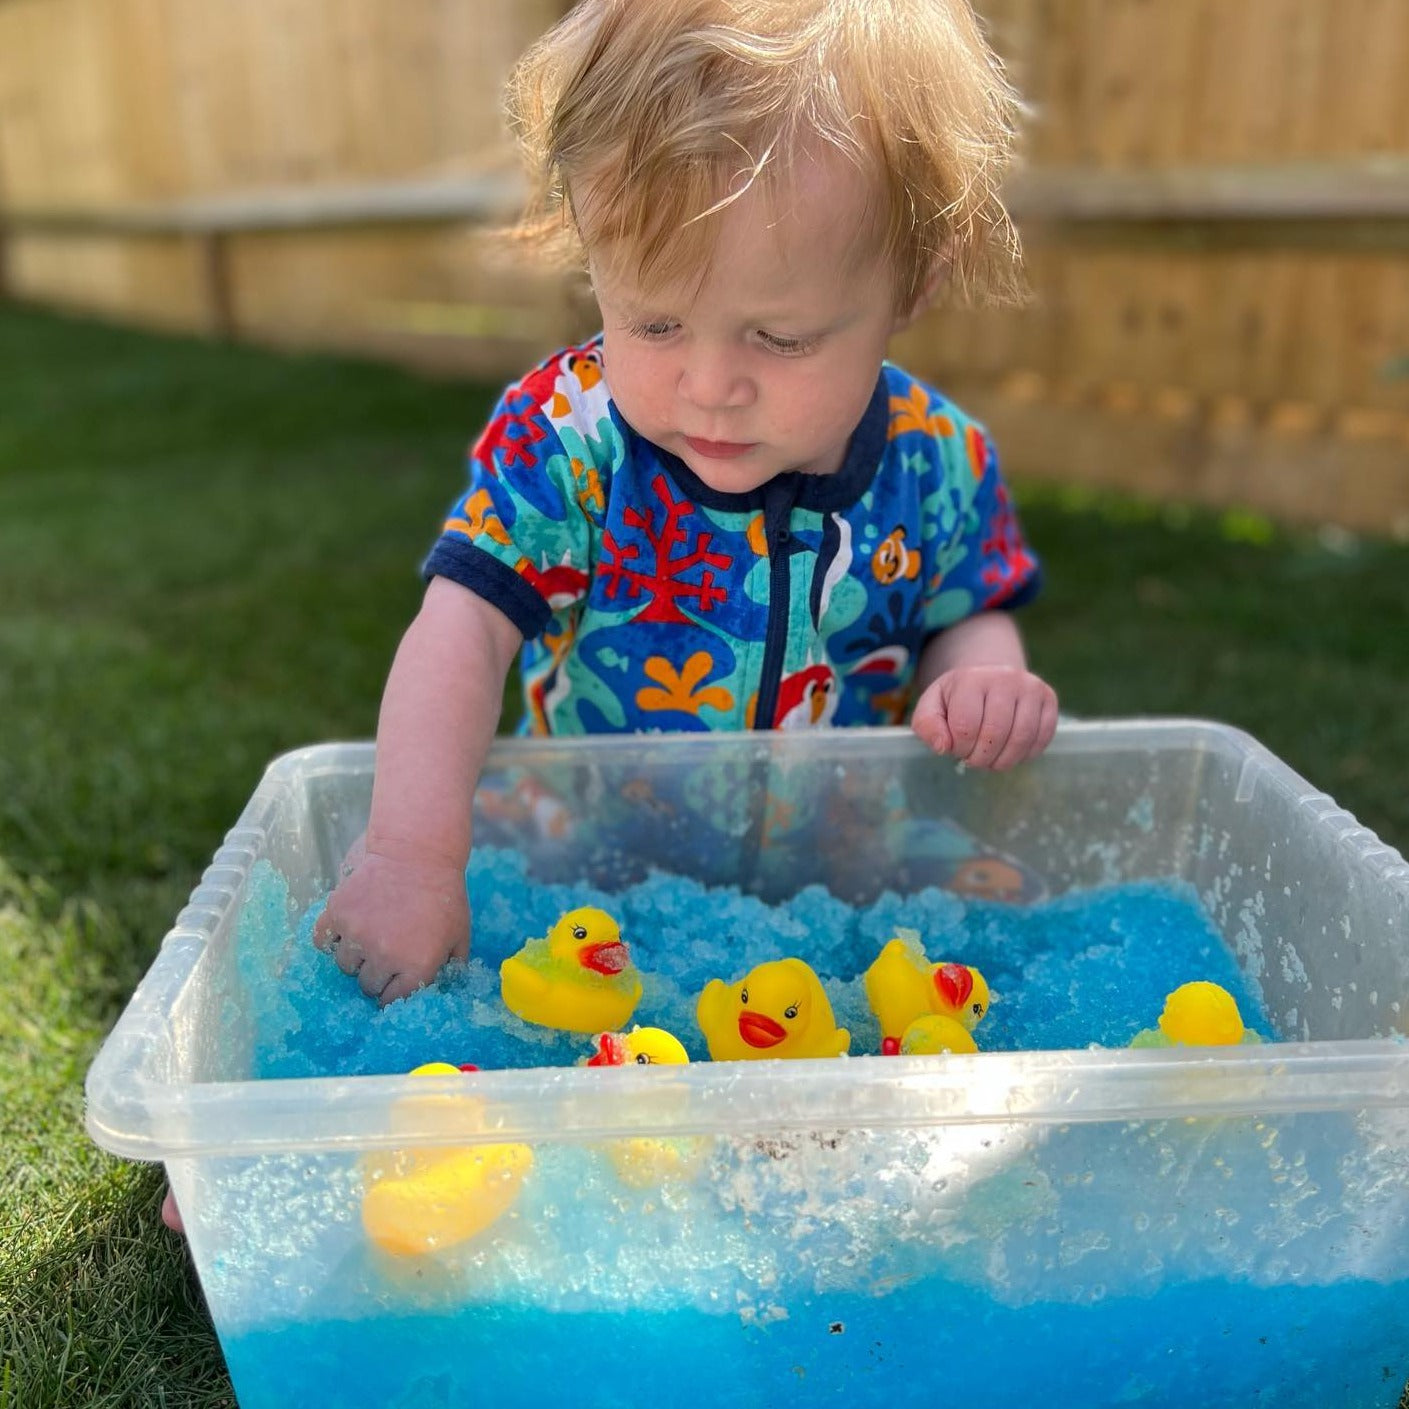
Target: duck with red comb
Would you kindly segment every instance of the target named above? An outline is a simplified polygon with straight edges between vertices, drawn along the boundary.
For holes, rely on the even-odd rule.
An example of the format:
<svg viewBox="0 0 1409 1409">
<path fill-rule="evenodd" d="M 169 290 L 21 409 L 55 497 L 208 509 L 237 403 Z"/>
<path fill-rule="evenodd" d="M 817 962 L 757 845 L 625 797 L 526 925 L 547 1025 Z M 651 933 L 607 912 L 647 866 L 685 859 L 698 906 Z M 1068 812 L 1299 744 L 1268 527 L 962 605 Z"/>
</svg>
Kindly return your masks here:
<svg viewBox="0 0 1409 1409">
<path fill-rule="evenodd" d="M 967 1042 L 953 1027 L 945 1025 L 942 1030 L 953 1041 L 945 1048 L 919 1047 L 912 1044 L 909 1050 L 977 1050 L 970 1034 L 988 1010 L 992 998 L 987 984 L 978 969 L 955 962 L 930 963 L 917 931 L 901 929 L 884 947 L 863 977 L 867 998 L 880 1026 L 882 1055 L 901 1053 L 906 1032 L 919 1018 L 942 1017 L 970 1036 Z"/>
</svg>

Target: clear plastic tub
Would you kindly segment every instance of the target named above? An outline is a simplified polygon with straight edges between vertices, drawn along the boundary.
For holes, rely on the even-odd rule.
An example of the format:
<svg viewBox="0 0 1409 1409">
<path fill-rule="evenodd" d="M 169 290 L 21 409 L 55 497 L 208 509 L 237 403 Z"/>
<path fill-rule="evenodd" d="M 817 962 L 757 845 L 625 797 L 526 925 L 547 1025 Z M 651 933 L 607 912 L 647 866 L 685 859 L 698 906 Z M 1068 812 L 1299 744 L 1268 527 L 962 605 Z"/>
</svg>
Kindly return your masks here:
<svg viewBox="0 0 1409 1409">
<path fill-rule="evenodd" d="M 324 894 L 368 811 L 373 755 L 370 745 L 319 745 L 276 760 L 221 848 L 88 1074 L 88 1129 L 107 1150 L 165 1164 L 187 1219 L 191 1248 L 242 1405 L 539 1405 L 559 1395 L 578 1408 L 684 1405 L 1106 1404 L 1395 1406 L 1409 1370 L 1409 865 L 1244 733 L 1199 720 L 1067 724 L 1039 762 L 1001 777 L 957 769 L 899 730 L 497 743 L 484 796 L 513 802 L 486 818 L 544 877 L 603 881 L 651 864 L 777 899 L 818 881 L 849 902 L 930 879 L 913 823 L 953 825 L 1056 893 L 1113 882 L 1161 877 L 1190 883 L 1244 973 L 1259 985 L 1280 1041 L 1236 1049 L 1037 1051 L 622 1070 L 544 1069 L 480 1073 L 468 1100 L 456 1078 L 370 1077 L 253 1082 L 240 1030 L 235 938 L 256 862 L 271 862 L 300 906 Z M 532 1180 L 492 1233 L 434 1257 L 387 1258 L 368 1246 L 358 1218 L 371 1167 L 404 1151 L 508 1146 L 531 1152 Z M 660 1145 L 686 1157 L 689 1176 L 616 1180 L 608 1155 Z M 562 829 L 563 807 L 592 826 Z"/>
</svg>

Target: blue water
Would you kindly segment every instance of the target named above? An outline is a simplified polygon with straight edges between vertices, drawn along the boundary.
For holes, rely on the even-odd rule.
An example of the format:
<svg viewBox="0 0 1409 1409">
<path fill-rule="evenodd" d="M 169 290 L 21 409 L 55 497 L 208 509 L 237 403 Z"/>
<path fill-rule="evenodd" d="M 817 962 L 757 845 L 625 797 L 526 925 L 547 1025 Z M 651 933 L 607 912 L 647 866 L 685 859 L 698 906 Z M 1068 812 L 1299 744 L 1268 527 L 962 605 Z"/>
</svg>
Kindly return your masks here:
<svg viewBox="0 0 1409 1409">
<path fill-rule="evenodd" d="M 714 1140 L 695 1179 L 637 1191 L 619 1182 L 603 1146 L 542 1145 L 517 1206 L 487 1234 L 442 1259 L 385 1259 L 360 1234 L 357 1154 L 227 1161 L 211 1181 L 204 1211 L 225 1249 L 210 1257 L 210 1232 L 192 1234 L 207 1294 L 242 1406 L 541 1406 L 560 1400 L 576 1409 L 961 1406 L 1266 1405 L 1287 1409 L 1394 1409 L 1409 1371 L 1409 1175 L 1397 1116 L 1323 1111 L 1258 1118 L 978 1126 Z M 1277 1038 L 1255 988 L 1240 975 L 1188 887 L 1148 884 L 1111 887 L 1028 906 L 982 903 L 935 888 L 853 909 L 817 887 L 778 905 L 659 874 L 609 895 L 589 887 L 530 884 L 515 853 L 482 847 L 469 874 L 475 953 L 431 988 L 380 1012 L 307 939 L 319 907 L 300 914 L 277 873 L 260 864 L 244 907 L 222 1025 L 225 1043 L 260 1078 L 399 1072 L 430 1059 L 492 1067 L 573 1064 L 588 1041 L 529 1027 L 498 1003 L 497 963 L 571 907 L 597 903 L 617 915 L 646 983 L 636 1022 L 668 1027 L 704 1060 L 693 1004 L 705 982 L 789 953 L 807 958 L 821 975 L 857 1056 L 877 1049 L 859 977 L 898 925 L 920 930 L 930 956 L 980 967 L 994 996 L 977 1036 L 982 1051 L 1122 1045 L 1156 1019 L 1168 990 L 1195 977 L 1223 983 L 1265 1041 Z"/>
<path fill-rule="evenodd" d="M 1255 1290 L 1221 1281 L 1176 1287 L 1146 1299 L 1108 1300 L 1093 1306 L 1046 1305 L 1013 1310 L 976 1297 L 964 1288 L 934 1281 L 886 1300 L 841 1294 L 794 1304 L 787 1319 L 762 1326 L 679 1311 L 554 1315 L 510 1309 L 477 1310 L 472 1314 L 285 1326 L 240 1336 L 224 1348 L 244 1409 L 307 1404 L 327 1409 L 369 1405 L 422 1409 L 474 1405 L 505 1409 L 560 1403 L 582 1409 L 680 1409 L 701 1404 L 711 1409 L 904 1409 L 955 1405 L 967 1409 L 1088 1409 L 1129 1404 L 1185 1409 L 1372 1409 L 1397 1405 L 1409 1359 L 1409 1317 L 1402 1289 L 1376 1287 Z"/>
</svg>

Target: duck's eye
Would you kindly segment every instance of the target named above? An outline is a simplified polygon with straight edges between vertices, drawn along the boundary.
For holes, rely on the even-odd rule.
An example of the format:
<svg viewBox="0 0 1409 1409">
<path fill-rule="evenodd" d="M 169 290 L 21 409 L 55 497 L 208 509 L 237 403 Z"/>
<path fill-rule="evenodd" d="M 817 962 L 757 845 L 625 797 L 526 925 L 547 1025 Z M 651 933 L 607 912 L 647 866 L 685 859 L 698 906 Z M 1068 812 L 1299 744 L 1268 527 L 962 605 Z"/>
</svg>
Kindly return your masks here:
<svg viewBox="0 0 1409 1409">
<path fill-rule="evenodd" d="M 652 1059 L 647 1053 L 640 1053 L 635 1058 L 635 1062 L 638 1064 L 651 1064 Z"/>
<path fill-rule="evenodd" d="M 981 1002 L 976 1002 L 972 1004 L 972 1011 L 975 1016 L 982 1016 L 984 1010 Z"/>
<path fill-rule="evenodd" d="M 587 938 L 587 930 L 585 926 L 579 925 L 573 926 L 573 937 L 580 940 Z"/>
<path fill-rule="evenodd" d="M 749 1000 L 748 989 L 746 987 L 741 990 L 740 999 L 742 1005 L 747 1005 Z"/>
<path fill-rule="evenodd" d="M 785 1009 L 783 1016 L 790 1020 L 795 1019 L 798 1015 L 799 1010 L 798 1005 L 794 1004 Z"/>
</svg>

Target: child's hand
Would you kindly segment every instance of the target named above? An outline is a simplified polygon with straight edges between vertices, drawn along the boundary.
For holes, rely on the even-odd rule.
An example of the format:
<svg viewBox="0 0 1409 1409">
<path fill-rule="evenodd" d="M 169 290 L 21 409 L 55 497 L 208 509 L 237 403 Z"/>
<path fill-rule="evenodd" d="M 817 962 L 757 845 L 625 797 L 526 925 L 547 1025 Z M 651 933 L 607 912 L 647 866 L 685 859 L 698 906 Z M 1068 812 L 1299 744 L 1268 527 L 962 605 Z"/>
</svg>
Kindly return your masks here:
<svg viewBox="0 0 1409 1409">
<path fill-rule="evenodd" d="M 468 956 L 469 914 L 463 866 L 434 861 L 413 861 L 366 851 L 360 841 L 351 851 L 344 866 L 345 877 L 332 894 L 314 929 L 314 945 L 332 955 L 341 970 L 357 977 L 363 992 L 385 1005 L 432 981 L 447 958 Z"/>
<path fill-rule="evenodd" d="M 937 753 L 950 755 L 975 767 L 1003 770 L 1039 755 L 1051 741 L 1057 724 L 1057 695 L 1047 683 L 1030 672 L 1013 666 L 960 666 L 946 672 L 933 681 L 918 700 L 911 723 L 915 733 Z"/>
</svg>

